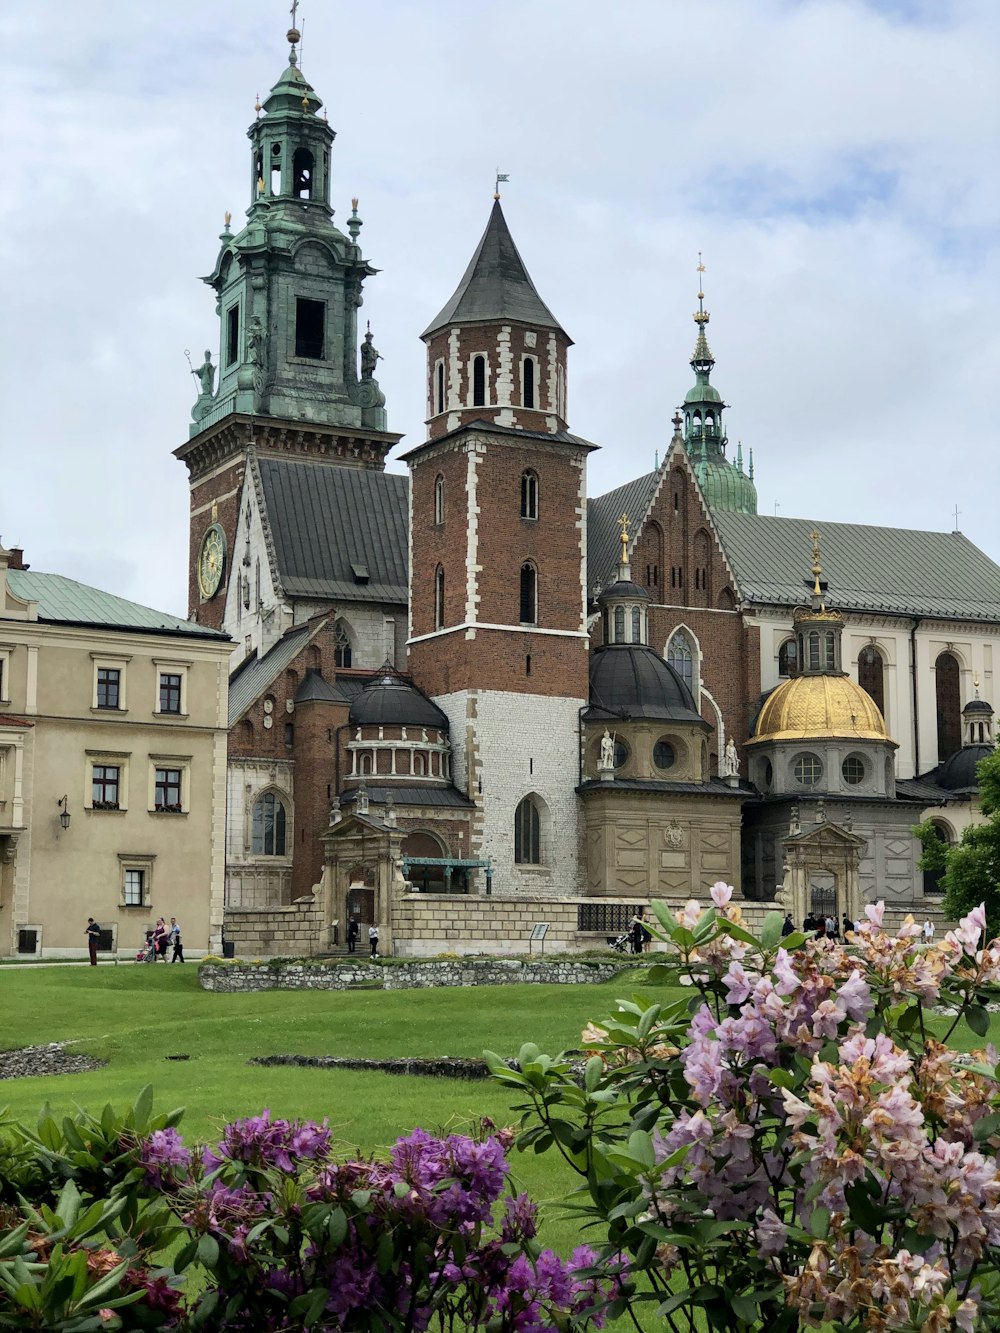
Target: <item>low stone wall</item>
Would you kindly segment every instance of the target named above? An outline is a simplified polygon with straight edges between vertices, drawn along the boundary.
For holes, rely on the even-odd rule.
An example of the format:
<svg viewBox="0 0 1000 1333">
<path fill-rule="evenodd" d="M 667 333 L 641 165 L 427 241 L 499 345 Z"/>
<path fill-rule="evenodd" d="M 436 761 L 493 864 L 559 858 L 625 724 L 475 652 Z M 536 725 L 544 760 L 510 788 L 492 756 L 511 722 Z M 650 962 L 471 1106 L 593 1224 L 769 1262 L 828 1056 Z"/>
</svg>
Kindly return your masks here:
<svg viewBox="0 0 1000 1333">
<path fill-rule="evenodd" d="M 284 956 L 309 957 L 330 949 L 329 929 L 324 930 L 321 909 L 310 895 L 289 905 L 255 909 L 251 908 L 225 909 L 224 932 L 226 942 L 234 945 L 237 955 L 256 957 Z"/>
<path fill-rule="evenodd" d="M 348 990 L 362 988 L 385 990 L 523 984 L 594 984 L 606 981 L 634 965 L 627 960 L 586 962 L 555 958 L 538 962 L 513 959 L 465 959 L 451 960 L 353 964 L 345 961 L 233 962 L 203 964 L 199 969 L 199 984 L 206 990 L 226 993 L 286 989 Z"/>
</svg>

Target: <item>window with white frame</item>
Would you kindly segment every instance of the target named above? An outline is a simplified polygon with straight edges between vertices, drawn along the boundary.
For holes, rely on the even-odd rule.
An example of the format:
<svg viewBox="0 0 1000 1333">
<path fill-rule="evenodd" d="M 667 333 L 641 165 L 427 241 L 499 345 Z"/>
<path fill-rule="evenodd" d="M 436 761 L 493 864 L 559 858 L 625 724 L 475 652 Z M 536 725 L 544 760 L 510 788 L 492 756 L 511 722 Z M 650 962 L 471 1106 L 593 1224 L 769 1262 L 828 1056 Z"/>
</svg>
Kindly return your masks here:
<svg viewBox="0 0 1000 1333">
<path fill-rule="evenodd" d="M 156 696 L 154 706 L 154 712 L 159 715 L 170 715 L 182 717 L 187 716 L 187 682 L 188 664 L 171 661 L 155 661 L 156 673 Z"/>
<path fill-rule="evenodd" d="M 12 648 L 0 645 L 0 702 L 9 704 L 11 700 L 10 689 L 10 663 Z"/>
<path fill-rule="evenodd" d="M 149 805 L 150 811 L 161 814 L 177 814 L 188 813 L 189 807 L 190 756 L 151 755 Z"/>
<path fill-rule="evenodd" d="M 121 905 L 126 908 L 148 908 L 152 900 L 152 888 L 153 868 L 156 858 L 156 854 L 138 853 L 118 853 L 120 872 L 120 897 Z"/>
<path fill-rule="evenodd" d="M 94 670 L 92 702 L 91 706 L 93 710 L 122 712 L 127 710 L 127 666 L 131 657 L 108 657 L 92 655 Z"/>
<path fill-rule="evenodd" d="M 86 751 L 87 771 L 83 803 L 85 808 L 94 811 L 124 811 L 127 807 L 127 783 L 130 752 Z"/>
</svg>

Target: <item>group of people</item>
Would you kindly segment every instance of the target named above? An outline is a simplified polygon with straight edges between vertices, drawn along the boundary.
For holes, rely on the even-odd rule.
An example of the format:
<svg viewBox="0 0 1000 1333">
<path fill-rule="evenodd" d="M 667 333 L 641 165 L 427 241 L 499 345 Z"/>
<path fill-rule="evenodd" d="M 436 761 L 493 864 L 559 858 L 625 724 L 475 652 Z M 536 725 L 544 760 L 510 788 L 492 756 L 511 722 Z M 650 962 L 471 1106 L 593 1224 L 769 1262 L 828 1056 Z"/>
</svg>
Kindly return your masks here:
<svg viewBox="0 0 1000 1333">
<path fill-rule="evenodd" d="M 360 925 L 356 917 L 351 917 L 347 927 L 347 940 L 348 952 L 352 954 L 356 952 L 357 941 L 360 933 Z M 377 924 L 373 923 L 369 925 L 368 933 L 371 958 L 377 957 L 379 937 Z"/>
<path fill-rule="evenodd" d="M 136 957 L 136 961 L 167 961 L 167 951 L 172 948 L 172 955 L 169 961 L 184 963 L 184 959 L 181 929 L 175 917 L 171 917 L 169 927 L 163 917 L 159 917 L 152 931 L 148 932 L 145 946 L 139 950 Z M 87 940 L 90 965 L 97 966 L 97 955 L 102 929 L 93 917 L 88 917 L 85 935 Z"/>
<path fill-rule="evenodd" d="M 839 925 L 835 915 L 810 912 L 803 918 L 802 931 L 814 933 L 818 938 L 840 939 L 841 935 L 845 937 L 855 929 L 855 924 L 845 912 Z M 795 929 L 792 913 L 787 912 L 782 927 L 782 938 L 792 934 Z"/>
</svg>

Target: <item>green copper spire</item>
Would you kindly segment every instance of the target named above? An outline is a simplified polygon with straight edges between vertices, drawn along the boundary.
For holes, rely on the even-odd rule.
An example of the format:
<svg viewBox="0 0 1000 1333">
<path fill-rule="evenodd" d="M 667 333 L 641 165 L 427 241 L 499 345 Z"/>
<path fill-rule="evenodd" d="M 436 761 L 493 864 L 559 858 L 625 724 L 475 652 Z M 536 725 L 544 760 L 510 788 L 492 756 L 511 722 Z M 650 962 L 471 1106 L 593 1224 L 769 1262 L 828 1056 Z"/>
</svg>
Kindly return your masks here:
<svg viewBox="0 0 1000 1333">
<path fill-rule="evenodd" d="M 364 280 L 377 272 L 362 255 L 357 236 L 362 225 L 354 199 L 346 235 L 334 225 L 330 200 L 331 152 L 335 134 L 321 110 L 322 102 L 300 69 L 297 48 L 302 36 L 294 25 L 288 32 L 289 61 L 265 99 L 255 103 L 256 117 L 247 132 L 250 143 L 250 195 L 246 226 L 234 235 L 227 224 L 213 272 L 204 279 L 216 292 L 221 326 L 218 390 L 205 393 L 211 365 L 197 372 L 204 388 L 194 408 L 191 432 L 194 436 L 234 412 L 355 429 L 386 431 L 385 400 L 375 378 L 371 349 L 359 359 L 357 316 Z"/>
<path fill-rule="evenodd" d="M 715 362 L 705 334 L 711 316 L 705 308 L 701 277 L 705 270 L 699 252 L 699 273 L 698 309 L 693 315 L 698 331 L 695 347 L 690 362 L 697 381 L 685 396 L 683 414 L 685 447 L 708 505 L 712 508 L 755 514 L 757 510 L 757 497 L 751 474 L 744 473 L 741 444 L 738 449 L 735 465 L 726 458 L 727 437 L 723 423 L 724 400 L 709 380 Z"/>
</svg>

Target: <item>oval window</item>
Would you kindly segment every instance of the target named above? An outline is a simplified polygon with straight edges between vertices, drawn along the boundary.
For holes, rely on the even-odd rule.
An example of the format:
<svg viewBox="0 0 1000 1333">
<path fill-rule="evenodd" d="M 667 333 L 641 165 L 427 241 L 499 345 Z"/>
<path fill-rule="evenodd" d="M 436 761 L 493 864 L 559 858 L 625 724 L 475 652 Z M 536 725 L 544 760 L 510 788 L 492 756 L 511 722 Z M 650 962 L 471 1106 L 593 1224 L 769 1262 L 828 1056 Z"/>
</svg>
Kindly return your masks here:
<svg viewBox="0 0 1000 1333">
<path fill-rule="evenodd" d="M 664 739 L 660 739 L 653 746 L 653 762 L 657 769 L 664 770 L 670 769 L 676 763 L 676 753 L 670 742 Z"/>
<path fill-rule="evenodd" d="M 842 773 L 845 783 L 852 785 L 858 785 L 863 781 L 866 775 L 866 768 L 863 760 L 858 755 L 850 755 L 842 762 Z"/>
<path fill-rule="evenodd" d="M 773 783 L 773 768 L 770 760 L 765 760 L 761 766 L 760 771 L 761 786 L 766 790 L 770 790 Z"/>
<path fill-rule="evenodd" d="M 822 765 L 817 755 L 807 753 L 798 756 L 794 763 L 793 771 L 795 779 L 804 786 L 813 786 L 819 783 L 822 773 Z"/>
<path fill-rule="evenodd" d="M 614 747 L 614 767 L 617 769 L 622 767 L 628 760 L 630 751 L 627 745 L 620 740 L 616 740 Z"/>
</svg>

